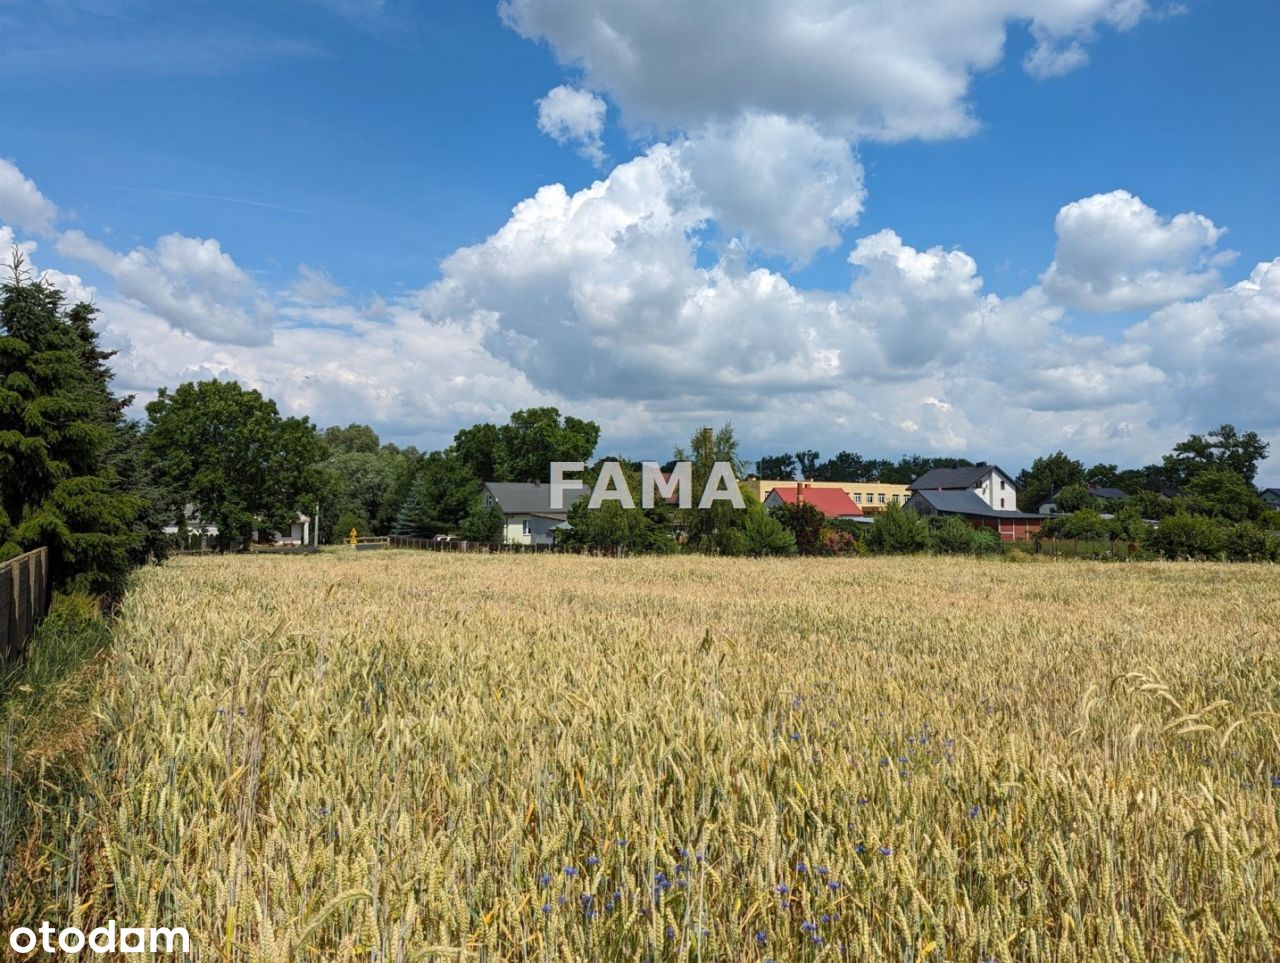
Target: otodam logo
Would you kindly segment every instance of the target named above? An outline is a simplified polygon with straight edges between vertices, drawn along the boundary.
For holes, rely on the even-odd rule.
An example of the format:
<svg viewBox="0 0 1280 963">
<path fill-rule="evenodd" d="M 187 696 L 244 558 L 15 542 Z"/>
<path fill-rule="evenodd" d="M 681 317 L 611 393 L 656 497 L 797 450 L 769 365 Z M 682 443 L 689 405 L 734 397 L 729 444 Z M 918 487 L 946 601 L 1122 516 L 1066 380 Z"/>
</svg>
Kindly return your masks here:
<svg viewBox="0 0 1280 963">
<path fill-rule="evenodd" d="M 116 921 L 112 920 L 86 934 L 83 930 L 73 927 L 59 929 L 45 920 L 37 927 L 18 927 L 9 933 L 9 946 L 12 951 L 25 956 L 39 950 L 46 954 L 80 954 L 84 949 L 95 955 L 135 954 L 150 954 L 153 959 L 156 954 L 190 954 L 190 940 L 186 928 L 159 928 L 119 927 Z"/>
<path fill-rule="evenodd" d="M 666 500 L 674 498 L 681 509 L 692 509 L 692 462 L 676 462 L 672 471 L 664 474 L 657 463 L 649 462 L 642 463 L 641 484 L 641 507 L 654 508 L 655 496 Z M 588 503 L 588 509 L 597 509 L 607 501 L 616 502 L 628 510 L 636 507 L 621 464 L 615 461 L 603 462 Z M 717 501 L 728 501 L 736 510 L 746 508 L 732 464 L 728 462 L 715 462 L 705 484 L 697 505 L 700 510 L 710 509 Z M 551 462 L 550 501 L 552 510 L 564 510 L 564 495 L 581 491 L 586 487 L 580 479 L 566 477 L 568 473 L 580 473 L 587 467 L 584 462 Z"/>
</svg>

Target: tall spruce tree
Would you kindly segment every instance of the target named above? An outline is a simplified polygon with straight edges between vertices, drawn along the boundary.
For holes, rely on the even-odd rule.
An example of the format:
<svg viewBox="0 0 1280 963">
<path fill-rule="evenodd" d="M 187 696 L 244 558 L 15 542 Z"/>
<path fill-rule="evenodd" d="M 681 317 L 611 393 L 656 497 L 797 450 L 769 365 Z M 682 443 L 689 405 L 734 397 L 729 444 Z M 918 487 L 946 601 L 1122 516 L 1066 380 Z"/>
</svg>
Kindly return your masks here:
<svg viewBox="0 0 1280 963">
<path fill-rule="evenodd" d="M 106 352 L 99 351 L 92 327 L 93 309 L 85 304 L 66 309 L 61 291 L 31 276 L 16 252 L 0 292 L 0 561 L 43 545 L 49 549 L 53 585 L 99 592 L 117 592 L 141 542 L 133 526 L 142 508 L 142 499 L 125 491 L 119 476 L 110 463 L 113 433 L 125 404 L 110 393 Z"/>
</svg>

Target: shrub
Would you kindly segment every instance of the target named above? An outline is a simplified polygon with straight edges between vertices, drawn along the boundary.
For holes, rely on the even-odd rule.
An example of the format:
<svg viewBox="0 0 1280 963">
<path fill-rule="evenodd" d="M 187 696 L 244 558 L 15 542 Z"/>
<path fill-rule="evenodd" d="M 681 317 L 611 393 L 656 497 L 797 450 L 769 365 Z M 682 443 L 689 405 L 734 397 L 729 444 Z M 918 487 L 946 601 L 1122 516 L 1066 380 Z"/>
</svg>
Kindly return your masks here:
<svg viewBox="0 0 1280 963">
<path fill-rule="evenodd" d="M 1207 517 L 1180 512 L 1163 520 L 1159 526 L 1148 533 L 1144 542 L 1145 547 L 1165 559 L 1215 559 L 1220 557 L 1226 546 L 1225 533 L 1222 526 Z"/>
<path fill-rule="evenodd" d="M 866 547 L 872 554 L 906 554 L 925 551 L 929 546 L 929 533 L 927 525 L 916 512 L 904 510 L 896 505 L 891 505 L 883 512 L 878 514 L 866 538 Z"/>
<path fill-rule="evenodd" d="M 818 554 L 828 556 L 840 556 L 861 554 L 863 547 L 861 542 L 853 532 L 831 525 L 823 527 L 818 545 Z"/>
<path fill-rule="evenodd" d="M 973 552 L 977 555 L 988 555 L 1001 553 L 1003 544 L 998 532 L 986 528 L 974 531 Z"/>
<path fill-rule="evenodd" d="M 978 532 L 962 518 L 950 515 L 934 527 L 930 534 L 930 543 L 932 550 L 940 554 L 970 554 L 975 552 Z"/>
<path fill-rule="evenodd" d="M 1085 509 L 1074 513 L 1066 519 L 1062 528 L 1062 537 L 1078 539 L 1101 539 L 1121 536 L 1120 527 L 1109 520 L 1103 519 L 1099 512 L 1091 509 Z"/>
<path fill-rule="evenodd" d="M 1245 562 L 1266 561 L 1280 561 L 1280 540 L 1258 525 L 1246 521 L 1227 527 L 1225 534 L 1225 555 L 1228 560 Z"/>
<path fill-rule="evenodd" d="M 775 516 L 771 514 L 758 502 L 753 502 L 747 506 L 744 522 L 744 533 L 746 540 L 748 554 L 756 556 L 777 555 L 795 555 L 797 551 L 796 537 Z"/>
<path fill-rule="evenodd" d="M 771 515 L 794 536 L 794 544 L 801 555 L 813 555 L 819 552 L 823 530 L 827 523 L 826 518 L 820 510 L 810 503 L 789 504 L 784 503 L 771 509 Z"/>
</svg>

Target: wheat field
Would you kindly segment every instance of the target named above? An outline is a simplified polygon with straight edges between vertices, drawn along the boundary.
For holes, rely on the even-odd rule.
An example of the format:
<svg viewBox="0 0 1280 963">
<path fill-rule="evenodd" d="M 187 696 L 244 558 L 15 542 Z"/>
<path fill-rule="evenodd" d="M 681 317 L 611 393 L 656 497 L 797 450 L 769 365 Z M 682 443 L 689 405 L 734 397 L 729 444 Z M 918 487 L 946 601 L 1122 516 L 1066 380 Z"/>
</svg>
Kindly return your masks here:
<svg viewBox="0 0 1280 963">
<path fill-rule="evenodd" d="M 558 556 L 466 556 L 401 552 L 179 559 L 136 576 L 104 674 L 78 788 L 47 787 L 3 914 L 87 927 L 105 919 L 189 928 L 201 961 L 616 960 L 1272 960 L 1280 940 L 1280 577 L 1273 566 L 1000 562 L 935 558 L 759 561 L 689 557 L 611 560 Z"/>
</svg>

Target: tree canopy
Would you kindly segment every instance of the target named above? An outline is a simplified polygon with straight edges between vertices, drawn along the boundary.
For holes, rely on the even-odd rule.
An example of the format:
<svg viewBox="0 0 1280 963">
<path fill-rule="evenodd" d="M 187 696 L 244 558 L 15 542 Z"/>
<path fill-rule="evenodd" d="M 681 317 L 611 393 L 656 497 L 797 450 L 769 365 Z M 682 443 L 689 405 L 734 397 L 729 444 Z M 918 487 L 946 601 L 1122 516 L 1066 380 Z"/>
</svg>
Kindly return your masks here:
<svg viewBox="0 0 1280 963">
<path fill-rule="evenodd" d="M 300 511 L 310 512 L 321 494 L 321 478 L 317 466 L 326 452 L 308 418 L 281 417 L 275 402 L 230 380 L 183 384 L 172 393 L 162 388 L 156 400 L 148 404 L 147 450 L 162 479 L 176 495 L 170 509 L 180 519 L 186 501 L 195 507 L 202 522 L 218 526 L 217 542 L 220 548 L 237 548 L 246 544 L 254 530 L 288 530 Z"/>
</svg>

